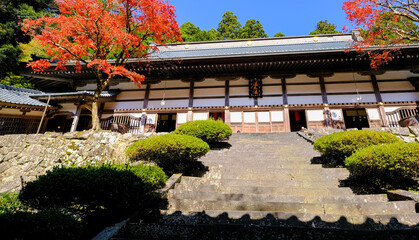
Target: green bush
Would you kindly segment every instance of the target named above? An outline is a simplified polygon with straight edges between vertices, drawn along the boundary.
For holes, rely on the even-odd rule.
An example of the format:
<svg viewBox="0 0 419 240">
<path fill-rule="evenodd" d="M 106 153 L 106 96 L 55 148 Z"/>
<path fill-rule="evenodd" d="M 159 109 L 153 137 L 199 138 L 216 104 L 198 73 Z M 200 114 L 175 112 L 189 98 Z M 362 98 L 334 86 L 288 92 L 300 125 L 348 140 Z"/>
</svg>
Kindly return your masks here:
<svg viewBox="0 0 419 240">
<path fill-rule="evenodd" d="M 1 238 L 6 240 L 13 239 L 49 239 L 72 240 L 82 239 L 83 229 L 82 223 L 81 223 L 68 213 L 64 213 L 60 210 L 52 209 L 50 210 L 40 211 L 36 213 L 26 212 L 17 212 L 13 213 L 9 212 L 0 215 Z"/>
<path fill-rule="evenodd" d="M 377 180 L 381 184 L 397 187 L 413 181 L 418 176 L 419 170 L 419 143 L 394 143 L 392 144 L 387 144 L 370 146 L 359 150 L 345 160 L 345 164 L 350 172 L 352 177 L 357 178 L 365 178 Z"/>
<path fill-rule="evenodd" d="M 343 164 L 345 158 L 353 154 L 356 150 L 367 147 L 373 145 L 381 144 L 386 143 L 392 143 L 403 142 L 398 137 L 390 133 L 386 132 L 373 131 L 359 130 L 354 131 L 349 131 L 332 133 L 332 134 L 324 136 L 318 139 L 314 143 L 314 148 L 323 154 L 327 162 L 334 162 L 338 164 Z"/>
<path fill-rule="evenodd" d="M 164 185 L 166 179 L 161 169 L 154 167 L 115 165 L 104 165 L 100 166 L 91 166 L 75 168 L 71 168 L 63 167 L 54 169 L 41 176 L 36 180 L 25 184 L 20 192 L 19 199 L 24 203 L 36 209 L 51 208 L 66 208 L 82 216 L 87 216 L 96 212 L 108 212 L 117 213 L 122 216 L 140 208 L 142 203 L 148 201 L 151 196 L 151 191 L 159 188 Z M 152 179 L 147 178 L 148 173 Z"/>
<path fill-rule="evenodd" d="M 222 141 L 228 139 L 232 134 L 232 130 L 229 125 L 226 124 L 221 121 L 216 121 L 211 119 L 209 120 L 202 120 L 186 122 L 176 129 L 174 133 L 176 134 L 187 135 L 199 138 L 206 142 L 210 144 Z"/>
<path fill-rule="evenodd" d="M 194 164 L 198 158 L 206 154 L 210 150 L 209 145 L 200 139 L 191 136 L 172 134 L 168 134 L 166 135 L 159 135 L 135 142 L 127 149 L 126 155 L 133 161 L 137 161 L 141 160 L 154 162 L 164 170 L 168 174 L 187 171 L 189 167 Z"/>
<path fill-rule="evenodd" d="M 8 213 L 12 213 L 20 211 L 25 211 L 29 208 L 28 207 L 21 203 L 21 202 L 18 198 L 18 193 L 0 193 L 0 214 Z"/>
</svg>

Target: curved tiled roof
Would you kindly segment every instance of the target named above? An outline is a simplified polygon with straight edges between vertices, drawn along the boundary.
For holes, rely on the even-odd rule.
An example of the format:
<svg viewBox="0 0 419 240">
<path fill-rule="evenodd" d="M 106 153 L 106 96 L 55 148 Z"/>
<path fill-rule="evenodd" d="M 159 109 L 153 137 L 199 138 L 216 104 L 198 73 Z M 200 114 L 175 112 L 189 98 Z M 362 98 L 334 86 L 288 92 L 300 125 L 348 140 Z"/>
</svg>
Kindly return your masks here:
<svg viewBox="0 0 419 240">
<path fill-rule="evenodd" d="M 37 100 L 30 97 L 30 95 L 35 94 L 42 94 L 43 92 L 35 90 L 16 87 L 9 86 L 1 84 L 0 85 L 0 102 L 25 105 L 46 107 L 46 103 Z"/>
</svg>

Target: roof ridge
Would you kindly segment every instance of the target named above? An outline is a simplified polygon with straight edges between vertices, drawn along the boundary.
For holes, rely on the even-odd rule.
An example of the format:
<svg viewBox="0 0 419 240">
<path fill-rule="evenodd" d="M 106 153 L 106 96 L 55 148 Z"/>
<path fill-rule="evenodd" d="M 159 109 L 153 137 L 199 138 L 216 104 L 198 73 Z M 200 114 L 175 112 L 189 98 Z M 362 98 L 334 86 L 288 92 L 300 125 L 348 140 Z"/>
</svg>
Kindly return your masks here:
<svg viewBox="0 0 419 240">
<path fill-rule="evenodd" d="M 42 91 L 31 89 L 19 87 L 12 86 L 1 84 L 0 83 L 0 88 L 13 91 L 17 91 L 22 92 L 35 94 L 35 93 L 39 94 L 43 93 Z"/>
</svg>

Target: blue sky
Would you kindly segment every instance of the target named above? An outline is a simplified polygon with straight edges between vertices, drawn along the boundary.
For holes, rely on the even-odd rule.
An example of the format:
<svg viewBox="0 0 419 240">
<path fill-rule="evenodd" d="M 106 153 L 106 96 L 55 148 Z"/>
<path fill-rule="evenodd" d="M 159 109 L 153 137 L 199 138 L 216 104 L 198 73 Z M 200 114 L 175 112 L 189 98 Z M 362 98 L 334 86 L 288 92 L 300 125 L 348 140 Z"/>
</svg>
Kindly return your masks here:
<svg viewBox="0 0 419 240">
<path fill-rule="evenodd" d="M 243 26 L 248 19 L 253 19 L 260 20 L 267 34 L 271 37 L 277 32 L 281 32 L 288 36 L 308 35 L 309 32 L 315 29 L 317 22 L 321 20 L 326 20 L 337 25 L 337 30 L 341 31 L 344 25 L 351 27 L 342 8 L 344 0 L 210 0 L 170 0 L 171 4 L 176 8 L 177 19 L 179 26 L 185 22 L 189 21 L 204 30 L 208 30 L 212 28 L 217 28 L 218 24 L 221 19 L 224 12 L 228 10 L 233 12 L 237 17 Z"/>
</svg>

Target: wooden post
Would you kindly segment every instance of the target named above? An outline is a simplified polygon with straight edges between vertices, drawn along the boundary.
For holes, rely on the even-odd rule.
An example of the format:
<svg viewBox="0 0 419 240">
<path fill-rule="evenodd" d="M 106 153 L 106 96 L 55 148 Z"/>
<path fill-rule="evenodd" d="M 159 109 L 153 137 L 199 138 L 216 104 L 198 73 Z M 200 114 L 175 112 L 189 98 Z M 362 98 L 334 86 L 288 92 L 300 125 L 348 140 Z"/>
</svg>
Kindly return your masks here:
<svg viewBox="0 0 419 240">
<path fill-rule="evenodd" d="M 284 128 L 285 132 L 291 132 L 290 120 L 290 116 L 289 109 L 287 106 L 285 109 L 284 107 L 284 115 L 283 113 L 284 121 Z"/>
<path fill-rule="evenodd" d="M 77 107 L 76 113 L 74 118 L 73 119 L 72 125 L 70 131 L 71 132 L 75 132 L 77 129 L 78 122 L 80 118 L 81 108 L 81 104 L 78 104 Z"/>
<path fill-rule="evenodd" d="M 229 100 L 229 95 L 230 87 L 230 83 L 229 85 L 230 81 L 228 80 L 226 81 L 225 82 L 225 106 L 229 107 L 228 106 L 230 105 Z"/>
<path fill-rule="evenodd" d="M 148 106 L 149 97 L 151 85 L 149 82 L 146 87 L 145 97 L 144 100 L 143 105 L 143 109 L 146 109 Z"/>
<path fill-rule="evenodd" d="M 193 107 L 194 95 L 194 81 L 191 81 L 190 84 L 189 100 L 189 104 L 188 107 Z"/>
<path fill-rule="evenodd" d="M 51 96 L 49 95 L 48 94 L 48 99 L 43 113 L 40 123 L 37 130 L 37 134 L 39 134 L 44 118 L 47 111 Z"/>
</svg>

